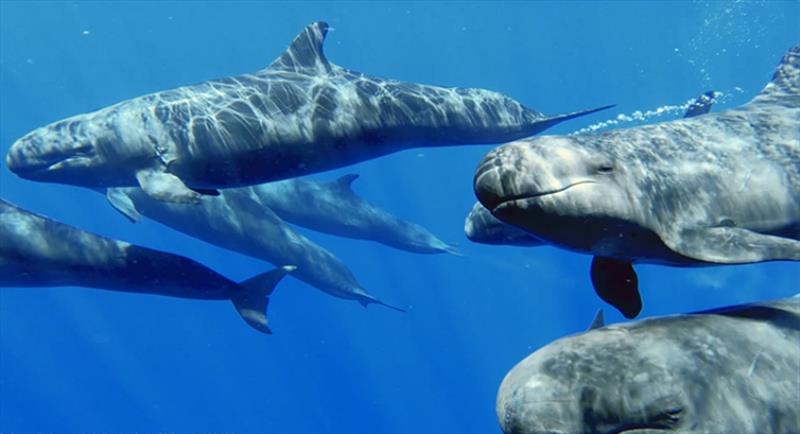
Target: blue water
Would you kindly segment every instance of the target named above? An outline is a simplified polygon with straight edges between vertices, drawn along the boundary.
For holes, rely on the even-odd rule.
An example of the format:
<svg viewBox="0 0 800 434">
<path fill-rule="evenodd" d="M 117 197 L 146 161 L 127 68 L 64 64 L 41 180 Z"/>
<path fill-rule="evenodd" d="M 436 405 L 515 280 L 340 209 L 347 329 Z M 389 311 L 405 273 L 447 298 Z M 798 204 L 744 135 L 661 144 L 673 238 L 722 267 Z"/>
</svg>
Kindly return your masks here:
<svg viewBox="0 0 800 434">
<path fill-rule="evenodd" d="M 357 193 L 402 217 L 422 224 L 447 241 L 459 243 L 465 257 L 413 255 L 376 244 L 307 233 L 310 237 L 339 256 L 373 295 L 408 308 L 406 314 L 334 299 L 292 278 L 280 284 L 269 308 L 273 336 L 262 336 L 245 325 L 228 303 L 195 301 L 76 288 L 5 288 L 0 291 L 0 432 L 160 432 L 469 433 L 498 432 L 494 410 L 495 391 L 506 372 L 531 351 L 561 336 L 583 330 L 601 305 L 588 279 L 589 257 L 549 248 L 530 249 L 473 245 L 463 237 L 463 220 L 475 199 L 470 186 L 475 165 L 491 146 L 410 150 L 316 177 L 323 180 L 354 171 L 362 175 L 355 185 Z M 783 53 L 800 39 L 800 2 L 788 2 L 361 3 L 17 2 L 1 1 L 0 6 L 0 156 L 21 135 L 44 124 L 150 92 L 260 69 L 274 59 L 307 23 L 326 19 L 334 28 L 325 50 L 333 63 L 375 75 L 441 85 L 482 87 L 500 91 L 547 114 L 616 103 L 613 111 L 569 122 L 549 132 L 564 133 L 625 113 L 684 102 L 706 90 L 724 91 L 728 97 L 716 110 L 744 103 L 766 83 Z M 272 266 L 205 244 L 150 222 L 131 225 L 94 193 L 67 186 L 26 182 L 0 168 L 0 196 L 25 208 L 101 234 L 192 257 L 237 281 Z M 690 269 L 638 266 L 645 307 L 641 316 L 671 314 L 798 293 L 798 264 L 773 263 L 748 266 Z M 623 320 L 614 310 L 605 310 L 610 322 Z"/>
</svg>

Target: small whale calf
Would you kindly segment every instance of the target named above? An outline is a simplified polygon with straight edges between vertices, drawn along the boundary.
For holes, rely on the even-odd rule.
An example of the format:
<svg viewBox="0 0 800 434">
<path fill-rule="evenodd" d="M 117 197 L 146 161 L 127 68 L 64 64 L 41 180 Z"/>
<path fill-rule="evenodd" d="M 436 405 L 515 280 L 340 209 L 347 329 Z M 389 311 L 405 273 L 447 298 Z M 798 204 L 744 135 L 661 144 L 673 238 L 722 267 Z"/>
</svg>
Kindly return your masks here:
<svg viewBox="0 0 800 434">
<path fill-rule="evenodd" d="M 743 106 L 716 113 L 710 113 L 662 123 L 585 135 L 540 137 L 509 143 L 490 152 L 478 167 L 473 185 L 479 201 L 499 219 L 526 230 L 547 243 L 596 256 L 590 273 L 597 294 L 631 319 L 640 312 L 642 305 L 633 263 L 652 263 L 679 266 L 701 266 L 783 260 L 800 261 L 800 44 L 786 53 L 773 77 L 760 94 Z"/>
<path fill-rule="evenodd" d="M 635 433 L 677 432 L 699 434 L 723 433 L 758 434 L 797 433 L 800 428 L 800 298 L 795 298 L 738 306 L 693 314 L 662 317 L 599 328 L 557 340 L 531 354 L 508 373 L 498 391 L 496 410 L 501 429 L 507 434 L 570 433 Z"/>
<path fill-rule="evenodd" d="M 375 241 L 397 249 L 426 254 L 446 253 L 459 254 L 456 248 L 442 241 L 420 225 L 400 219 L 368 202 L 353 192 L 352 183 L 360 176 L 356 174 L 347 174 L 331 182 L 318 182 L 313 180 L 298 178 L 261 185 L 253 187 L 253 191 L 262 203 L 269 207 L 282 219 L 290 223 L 321 232 L 343 237 Z"/>
<path fill-rule="evenodd" d="M 285 266 L 237 283 L 188 258 L 102 237 L 26 211 L 0 199 L 0 287 L 79 286 L 125 292 L 151 294 L 193 299 L 214 300 L 230 300 L 245 322 L 262 333 L 271 333 L 267 323 L 267 308 L 270 295 L 283 276 L 293 270 L 294 266 Z"/>
<path fill-rule="evenodd" d="M 354 300 L 364 305 L 376 303 L 400 310 L 377 299 L 362 288 L 348 267 L 330 252 L 293 230 L 262 202 L 258 192 L 263 186 L 223 190 L 219 197 L 204 196 L 198 205 L 169 203 L 156 200 L 137 188 L 120 188 L 108 189 L 107 198 L 114 207 L 132 220 L 138 220 L 141 214 L 183 233 L 215 245 L 276 264 L 292 264 L 298 267 L 293 276 L 335 297 Z"/>
<path fill-rule="evenodd" d="M 323 43 L 329 27 L 325 22 L 313 23 L 297 36 L 287 50 L 263 70 L 250 74 L 214 80 L 127 100 L 92 113 L 75 116 L 32 131 L 13 144 L 5 159 L 10 170 L 23 178 L 95 188 L 139 186 L 150 196 L 168 202 L 197 203 L 202 194 L 217 195 L 216 189 L 252 185 L 333 169 L 413 147 L 497 143 L 530 136 L 558 123 L 602 109 L 548 117 L 498 93 L 482 89 L 448 88 L 376 78 L 331 64 L 323 54 Z"/>
</svg>

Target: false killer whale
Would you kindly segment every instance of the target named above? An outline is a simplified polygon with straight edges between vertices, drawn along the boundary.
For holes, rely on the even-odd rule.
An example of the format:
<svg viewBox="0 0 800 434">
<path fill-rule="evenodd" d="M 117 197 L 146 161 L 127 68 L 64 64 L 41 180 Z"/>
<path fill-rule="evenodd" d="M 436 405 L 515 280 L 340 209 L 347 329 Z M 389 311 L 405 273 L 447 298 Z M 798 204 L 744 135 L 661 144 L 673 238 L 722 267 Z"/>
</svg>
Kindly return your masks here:
<svg viewBox="0 0 800 434">
<path fill-rule="evenodd" d="M 277 284 L 295 266 L 284 266 L 237 283 L 186 257 L 159 251 L 99 236 L 27 211 L 0 199 L 0 287 L 79 286 L 134 293 L 154 294 L 182 298 L 210 300 L 230 300 L 245 322 L 262 333 L 271 333 L 267 323 L 267 308 L 270 295 Z"/>
<path fill-rule="evenodd" d="M 5 159 L 11 171 L 26 179 L 77 185 L 91 188 L 137 186 L 156 199 L 173 202 L 198 202 L 201 194 L 217 195 L 217 189 L 258 184 L 341 167 L 413 147 L 497 143 L 533 135 L 560 122 L 597 111 L 603 108 L 549 117 L 496 92 L 471 88 L 447 88 L 372 77 L 331 64 L 323 53 L 323 42 L 330 26 L 322 21 L 310 24 L 273 63 L 254 73 L 214 80 L 127 100 L 100 110 L 62 120 L 30 132 L 12 145 Z"/>
<path fill-rule="evenodd" d="M 491 151 L 478 166 L 473 184 L 479 201 L 499 219 L 526 230 L 546 242 L 566 249 L 595 255 L 590 276 L 598 294 L 629 318 L 636 317 L 642 306 L 634 263 L 652 263 L 679 266 L 701 266 L 783 260 L 800 261 L 800 44 L 785 54 L 769 84 L 746 105 L 715 113 L 690 112 L 688 118 L 600 133 L 542 137 L 508 143 Z"/>
</svg>

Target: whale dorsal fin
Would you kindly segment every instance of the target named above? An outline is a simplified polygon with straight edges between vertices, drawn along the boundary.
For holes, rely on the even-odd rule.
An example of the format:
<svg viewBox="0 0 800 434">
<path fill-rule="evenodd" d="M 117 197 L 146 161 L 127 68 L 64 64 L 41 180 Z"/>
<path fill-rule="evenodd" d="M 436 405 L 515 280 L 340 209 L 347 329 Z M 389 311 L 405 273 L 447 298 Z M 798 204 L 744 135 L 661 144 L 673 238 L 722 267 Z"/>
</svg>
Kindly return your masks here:
<svg viewBox="0 0 800 434">
<path fill-rule="evenodd" d="M 684 118 L 689 118 L 705 114 L 709 112 L 717 96 L 717 92 L 713 91 L 709 91 L 702 94 L 695 99 L 689 106 L 685 114 L 684 113 Z"/>
<path fill-rule="evenodd" d="M 771 80 L 765 87 L 750 103 L 772 103 L 783 100 L 790 99 L 794 99 L 795 103 L 800 100 L 800 43 L 791 48 L 782 59 L 775 72 Z"/>
<path fill-rule="evenodd" d="M 345 190 L 352 190 L 352 183 L 361 175 L 352 173 L 354 174 L 347 174 L 340 177 L 335 182 L 339 187 Z"/>
<path fill-rule="evenodd" d="M 601 307 L 596 313 L 590 325 L 587 330 L 588 331 L 604 327 L 605 326 L 604 313 L 603 309 Z"/>
<path fill-rule="evenodd" d="M 283 54 L 271 63 L 266 69 L 269 70 L 279 70 L 299 72 L 330 72 L 331 66 L 324 55 L 323 48 L 323 44 L 330 25 L 321 21 L 308 25 L 302 32 L 298 34 L 290 45 Z"/>
</svg>

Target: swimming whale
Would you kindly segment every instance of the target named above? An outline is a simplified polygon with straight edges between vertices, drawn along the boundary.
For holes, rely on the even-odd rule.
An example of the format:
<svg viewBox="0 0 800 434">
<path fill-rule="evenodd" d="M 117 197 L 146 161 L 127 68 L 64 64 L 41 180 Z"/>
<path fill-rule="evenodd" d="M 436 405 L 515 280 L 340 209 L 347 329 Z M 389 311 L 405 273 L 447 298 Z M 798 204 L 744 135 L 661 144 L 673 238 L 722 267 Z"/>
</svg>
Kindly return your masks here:
<svg viewBox="0 0 800 434">
<path fill-rule="evenodd" d="M 495 245 L 505 245 L 529 247 L 535 247 L 547 244 L 529 232 L 497 219 L 490 211 L 479 202 L 475 202 L 465 221 L 464 231 L 467 238 L 471 241 L 477 243 Z M 702 94 L 689 104 L 684 115 L 685 118 L 697 116 L 708 113 L 712 105 L 720 94 L 715 91 L 709 91 Z"/>
<path fill-rule="evenodd" d="M 346 174 L 331 182 L 320 182 L 309 179 L 298 178 L 251 187 L 260 202 L 271 209 L 284 221 L 317 231 L 348 238 L 370 240 L 398 249 L 422 254 L 448 253 L 459 254 L 456 248 L 442 241 L 422 226 L 400 219 L 364 200 L 352 190 L 352 183 L 360 176 L 356 174 Z"/>
<path fill-rule="evenodd" d="M 267 322 L 267 308 L 270 296 L 277 284 L 295 266 L 284 266 L 237 283 L 186 257 L 159 251 L 99 236 L 27 211 L 0 199 L 0 287 L 30 287 L 79 286 L 134 293 L 152 294 L 191 299 L 216 300 L 230 300 L 245 322 L 262 333 L 271 334 Z"/>
<path fill-rule="evenodd" d="M 414 147 L 498 143 L 532 135 L 556 124 L 603 108 L 548 117 L 498 93 L 481 89 L 438 87 L 372 77 L 331 64 L 323 54 L 323 43 L 329 28 L 325 22 L 315 22 L 298 35 L 284 53 L 264 69 L 250 74 L 216 80 L 139 97 L 87 114 L 75 116 L 32 131 L 13 144 L 6 157 L 8 167 L 19 176 L 29 179 L 91 187 L 139 186 L 157 200 L 197 203 L 201 194 L 217 194 L 216 189 L 258 184 L 332 169 Z"/>
<path fill-rule="evenodd" d="M 800 44 L 786 53 L 769 84 L 748 103 L 733 109 L 655 124 L 591 134 L 541 137 L 509 143 L 490 152 L 479 165 L 473 182 L 477 198 L 499 219 L 526 230 L 547 243 L 595 256 L 590 274 L 599 296 L 619 309 L 628 319 L 637 316 L 642 305 L 633 263 L 652 263 L 679 266 L 701 266 L 783 260 L 800 261 Z"/>
<path fill-rule="evenodd" d="M 480 202 L 476 202 L 465 220 L 464 231 L 467 238 L 471 241 L 477 243 L 495 245 L 506 245 L 528 247 L 534 247 L 544 245 L 544 242 L 530 233 L 524 230 L 503 222 L 492 215 L 490 211 L 483 206 Z"/>
<path fill-rule="evenodd" d="M 364 305 L 375 303 L 402 310 L 384 303 L 368 293 L 357 281 L 350 269 L 338 258 L 330 252 L 294 231 L 269 208 L 262 203 L 255 188 L 245 188 L 225 189 L 219 196 L 203 196 L 199 204 L 179 204 L 160 201 L 152 198 L 138 188 L 113 188 L 107 190 L 107 198 L 114 207 L 133 221 L 139 220 L 142 215 L 200 240 L 275 264 L 292 264 L 297 267 L 292 276 L 330 295 L 341 298 L 355 300 Z"/>
<path fill-rule="evenodd" d="M 711 433 L 796 433 L 800 427 L 800 298 L 795 298 L 738 306 L 694 314 L 661 317 L 603 327 L 560 339 L 539 349 L 511 369 L 502 382 L 497 395 L 496 410 L 501 429 L 508 434 L 561 433 L 654 433 L 658 432 Z"/>
</svg>

